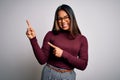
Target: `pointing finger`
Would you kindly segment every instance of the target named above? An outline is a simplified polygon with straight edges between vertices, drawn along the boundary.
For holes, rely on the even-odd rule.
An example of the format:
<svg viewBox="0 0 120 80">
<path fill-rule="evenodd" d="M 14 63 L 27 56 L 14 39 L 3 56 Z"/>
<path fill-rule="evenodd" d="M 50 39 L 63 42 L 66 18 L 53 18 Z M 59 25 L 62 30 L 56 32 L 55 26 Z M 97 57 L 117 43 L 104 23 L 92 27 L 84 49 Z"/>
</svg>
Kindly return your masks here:
<svg viewBox="0 0 120 80">
<path fill-rule="evenodd" d="M 48 45 L 49 45 L 54 48 L 56 48 L 56 46 L 52 44 L 49 42 L 48 41 Z"/>
<path fill-rule="evenodd" d="M 26 22 L 29 28 L 32 27 L 29 21 L 30 20 L 26 20 Z"/>
</svg>

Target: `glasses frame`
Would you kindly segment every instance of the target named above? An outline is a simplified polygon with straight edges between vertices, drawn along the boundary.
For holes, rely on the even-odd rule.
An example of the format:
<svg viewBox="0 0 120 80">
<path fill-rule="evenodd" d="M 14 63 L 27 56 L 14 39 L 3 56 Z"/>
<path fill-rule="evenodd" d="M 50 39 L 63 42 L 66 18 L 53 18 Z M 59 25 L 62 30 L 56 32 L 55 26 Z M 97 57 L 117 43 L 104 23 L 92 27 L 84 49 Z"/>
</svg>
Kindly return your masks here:
<svg viewBox="0 0 120 80">
<path fill-rule="evenodd" d="M 63 17 L 58 17 L 57 19 L 58 21 L 62 21 L 65 20 L 65 21 L 70 19 L 71 18 L 67 15 Z"/>
</svg>

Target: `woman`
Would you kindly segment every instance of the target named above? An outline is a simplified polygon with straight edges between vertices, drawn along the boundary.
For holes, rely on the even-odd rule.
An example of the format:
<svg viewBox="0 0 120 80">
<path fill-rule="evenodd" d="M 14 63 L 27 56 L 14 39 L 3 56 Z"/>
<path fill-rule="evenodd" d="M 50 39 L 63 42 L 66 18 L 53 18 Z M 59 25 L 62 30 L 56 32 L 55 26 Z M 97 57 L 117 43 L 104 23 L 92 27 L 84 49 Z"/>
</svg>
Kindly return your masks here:
<svg viewBox="0 0 120 80">
<path fill-rule="evenodd" d="M 75 80 L 76 78 L 76 73 L 74 72 L 74 68 L 76 68 L 80 70 L 85 70 L 86 67 L 88 62 L 88 45 L 86 37 L 83 35 L 81 33 L 78 27 L 75 16 L 71 7 L 67 5 L 64 4 L 60 6 L 56 9 L 54 23 L 52 31 L 49 31 L 44 38 L 43 42 L 43 46 L 41 47 L 39 46 L 37 41 L 35 32 L 30 24 L 30 23 L 27 19 L 28 28 L 26 34 L 27 36 L 30 40 L 35 56 L 36 57 L 38 61 L 41 65 L 46 63 L 46 64 L 43 69 L 42 74 L 42 79 L 40 80 Z"/>
</svg>

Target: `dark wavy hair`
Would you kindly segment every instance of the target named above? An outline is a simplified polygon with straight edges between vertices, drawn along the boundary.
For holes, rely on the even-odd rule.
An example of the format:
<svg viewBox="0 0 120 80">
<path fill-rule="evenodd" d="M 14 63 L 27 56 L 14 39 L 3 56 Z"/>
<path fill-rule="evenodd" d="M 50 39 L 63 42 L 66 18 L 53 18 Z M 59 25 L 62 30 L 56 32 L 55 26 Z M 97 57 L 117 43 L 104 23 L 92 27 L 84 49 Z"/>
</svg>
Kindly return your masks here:
<svg viewBox="0 0 120 80">
<path fill-rule="evenodd" d="M 77 36 L 75 35 L 81 34 L 81 33 L 78 26 L 74 13 L 71 7 L 65 4 L 63 4 L 59 6 L 56 10 L 55 14 L 53 27 L 52 32 L 55 34 L 59 33 L 61 30 L 59 27 L 58 22 L 57 18 L 58 20 L 58 13 L 60 10 L 64 10 L 68 15 L 70 19 L 70 30 L 69 30 L 71 37 L 75 38 Z"/>
</svg>

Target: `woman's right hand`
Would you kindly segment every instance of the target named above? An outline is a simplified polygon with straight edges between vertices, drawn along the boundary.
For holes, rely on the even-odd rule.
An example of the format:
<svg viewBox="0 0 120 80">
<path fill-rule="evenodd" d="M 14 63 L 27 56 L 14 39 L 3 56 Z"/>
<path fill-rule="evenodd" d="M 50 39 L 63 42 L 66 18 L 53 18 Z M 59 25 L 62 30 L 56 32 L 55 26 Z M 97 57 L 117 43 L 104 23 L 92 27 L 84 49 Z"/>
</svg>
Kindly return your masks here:
<svg viewBox="0 0 120 80">
<path fill-rule="evenodd" d="M 35 36 L 36 38 L 36 36 L 35 32 L 30 23 L 27 19 L 26 22 L 28 26 L 26 33 L 26 34 L 29 39 L 33 39 Z"/>
</svg>

